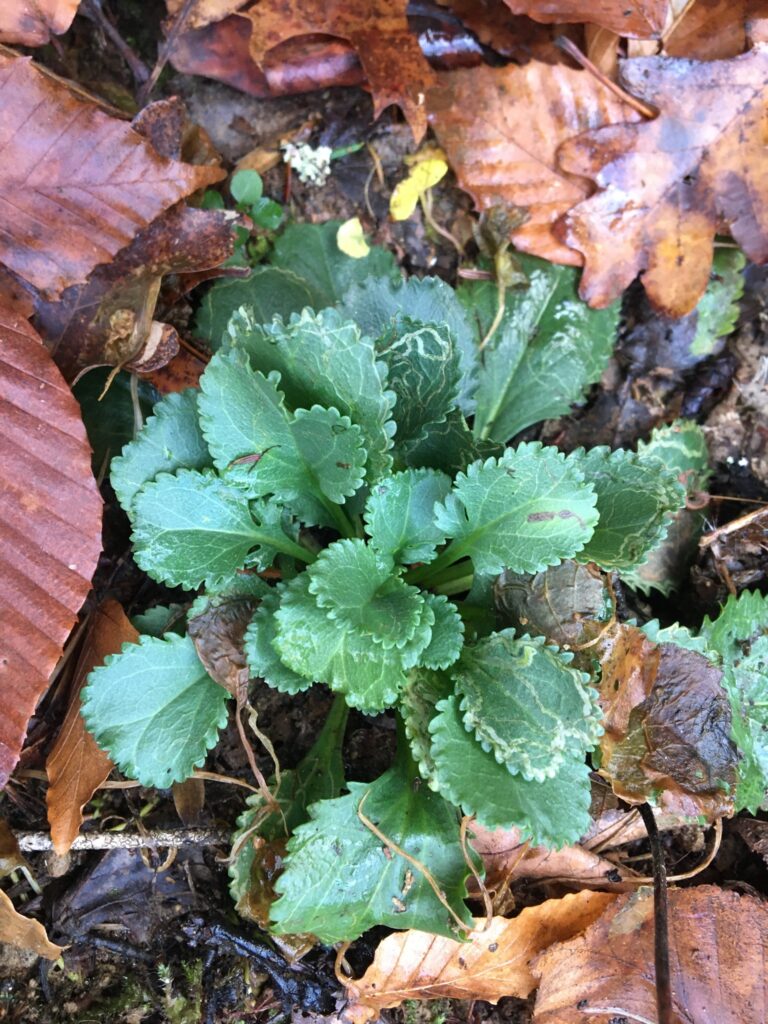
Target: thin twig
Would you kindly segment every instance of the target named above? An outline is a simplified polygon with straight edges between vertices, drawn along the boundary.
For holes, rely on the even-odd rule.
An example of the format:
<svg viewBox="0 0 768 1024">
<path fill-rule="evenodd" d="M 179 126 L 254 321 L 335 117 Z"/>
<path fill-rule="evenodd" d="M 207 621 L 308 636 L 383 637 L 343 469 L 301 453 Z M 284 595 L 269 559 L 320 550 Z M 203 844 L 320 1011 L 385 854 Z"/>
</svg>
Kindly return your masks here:
<svg viewBox="0 0 768 1024">
<path fill-rule="evenodd" d="M 87 850 L 177 848 L 190 845 L 197 846 L 209 846 L 228 845 L 231 840 L 231 831 L 214 828 L 187 828 L 167 830 L 150 830 L 143 834 L 109 833 L 87 833 L 77 836 L 71 846 L 72 851 Z M 21 832 L 15 834 L 21 852 L 45 852 L 53 850 L 53 843 L 48 832 Z"/>
<path fill-rule="evenodd" d="M 555 41 L 556 45 L 563 50 L 621 100 L 630 106 L 643 116 L 651 120 L 657 117 L 657 111 L 623 89 L 616 83 L 609 78 L 592 63 L 571 40 L 563 36 L 558 36 Z"/>
<path fill-rule="evenodd" d="M 654 890 L 654 959 L 658 1024 L 673 1024 L 672 996 L 669 957 L 668 900 L 666 870 L 658 829 L 653 810 L 647 802 L 638 807 L 647 831 L 653 859 Z"/>
</svg>

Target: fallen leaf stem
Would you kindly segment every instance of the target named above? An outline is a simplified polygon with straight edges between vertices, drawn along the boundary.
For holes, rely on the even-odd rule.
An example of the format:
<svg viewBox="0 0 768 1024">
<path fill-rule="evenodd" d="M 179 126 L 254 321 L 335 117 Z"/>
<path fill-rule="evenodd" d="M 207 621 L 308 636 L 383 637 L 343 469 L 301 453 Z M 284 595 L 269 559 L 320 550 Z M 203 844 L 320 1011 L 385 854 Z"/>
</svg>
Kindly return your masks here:
<svg viewBox="0 0 768 1024">
<path fill-rule="evenodd" d="M 672 997 L 669 955 L 668 912 L 668 899 L 666 870 L 659 832 L 653 810 L 647 802 L 638 807 L 647 831 L 652 855 L 654 884 L 654 959 L 658 1024 L 673 1024 L 674 1018 L 672 1006 Z"/>
</svg>

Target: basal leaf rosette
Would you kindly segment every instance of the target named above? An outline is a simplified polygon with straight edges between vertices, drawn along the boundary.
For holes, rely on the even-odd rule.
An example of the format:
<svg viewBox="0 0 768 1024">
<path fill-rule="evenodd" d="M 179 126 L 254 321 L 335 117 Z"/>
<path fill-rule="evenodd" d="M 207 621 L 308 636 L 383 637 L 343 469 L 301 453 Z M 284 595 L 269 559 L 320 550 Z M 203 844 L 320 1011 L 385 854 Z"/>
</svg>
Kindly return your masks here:
<svg viewBox="0 0 768 1024">
<path fill-rule="evenodd" d="M 465 648 L 459 661 L 452 669 L 465 728 L 474 733 L 481 746 L 512 774 L 520 774 L 524 779 L 541 781 L 557 774 L 569 751 L 578 746 L 582 753 L 594 746 L 603 731 L 597 691 L 588 685 L 589 676 L 571 666 L 572 654 L 547 646 L 542 637 L 516 636 L 513 629 L 506 629 Z"/>
</svg>

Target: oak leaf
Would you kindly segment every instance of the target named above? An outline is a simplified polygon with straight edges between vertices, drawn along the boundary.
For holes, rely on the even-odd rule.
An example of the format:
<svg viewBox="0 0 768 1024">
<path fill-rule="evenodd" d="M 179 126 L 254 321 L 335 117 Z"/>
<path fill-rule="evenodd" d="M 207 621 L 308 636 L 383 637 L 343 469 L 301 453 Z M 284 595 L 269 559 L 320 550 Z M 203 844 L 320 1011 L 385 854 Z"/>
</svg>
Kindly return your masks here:
<svg viewBox="0 0 768 1024">
<path fill-rule="evenodd" d="M 563 64 L 553 65 L 534 60 L 522 67 L 512 65 L 502 68 L 481 67 L 439 74 L 437 86 L 428 95 L 430 123 L 455 172 L 460 186 L 468 192 L 481 210 L 500 205 L 525 207 L 529 218 L 511 234 L 517 248 L 557 263 L 581 265 L 580 253 L 567 246 L 552 232 L 553 225 L 561 215 L 591 194 L 586 180 L 564 173 L 557 163 L 557 146 L 571 137 L 592 128 L 637 120 L 639 116 L 593 77 Z"/>
<path fill-rule="evenodd" d="M 49 300 L 69 286 L 84 281 L 97 264 L 106 263 L 167 208 L 203 186 L 221 179 L 225 172 L 215 167 L 190 165 L 163 158 L 129 126 L 77 98 L 59 82 L 39 72 L 27 58 L 0 55 L 0 212 L 6 227 L 0 238 L 0 261 Z"/>
<path fill-rule="evenodd" d="M 764 965 L 768 956 L 768 908 L 763 900 L 710 886 L 669 891 L 669 937 L 672 1002 L 671 1024 L 765 1024 L 768 998 Z M 657 1019 L 654 961 L 653 895 L 648 889 L 629 896 L 622 896 L 581 935 L 547 949 L 532 966 L 540 981 L 534 1012 L 534 1024 L 605 1024 L 607 1020 L 648 1021 Z"/>
<path fill-rule="evenodd" d="M 80 0 L 35 0 L 34 4 L 26 0 L 3 0 L 0 10 L 0 42 L 30 46 L 39 46 L 49 42 L 51 34 L 60 35 L 69 28 L 80 4 Z"/>
<path fill-rule="evenodd" d="M 486 930 L 484 920 L 475 920 L 476 928 L 464 942 L 414 930 L 391 934 L 378 945 L 373 962 L 361 979 L 346 984 L 349 1003 L 344 1016 L 354 1024 L 362 1024 L 377 1017 L 382 1009 L 397 1006 L 405 999 L 425 1000 L 438 998 L 481 999 L 494 1003 L 504 996 L 526 997 L 537 985 L 529 967 L 530 960 L 551 945 L 577 935 L 599 918 L 617 897 L 606 893 L 582 892 L 523 909 L 516 918 L 494 917 Z"/>
<path fill-rule="evenodd" d="M 0 619 L 3 625 L 0 641 L 0 690 L 3 696 L 3 712 L 0 716 L 0 789 L 4 786 L 18 758 L 28 723 L 87 594 L 101 549 L 101 499 L 91 472 L 91 454 L 78 405 L 36 333 L 10 302 L 0 306 L 0 400 L 4 409 L 0 424 Z"/>
<path fill-rule="evenodd" d="M 32 952 L 49 960 L 57 960 L 64 948 L 53 943 L 49 940 L 44 927 L 40 922 L 22 915 L 16 911 L 10 899 L 5 892 L 0 891 L 0 943 L 7 943 Z"/>
<path fill-rule="evenodd" d="M 108 599 L 92 615 L 74 673 L 72 698 L 59 733 L 49 753 L 46 764 L 49 785 L 46 796 L 48 818 L 54 849 L 58 855 L 64 855 L 70 848 L 83 822 L 83 807 L 109 775 L 113 765 L 109 757 L 97 744 L 86 728 L 80 712 L 80 692 L 90 671 L 103 663 L 107 655 L 119 653 L 123 643 L 138 641 L 138 634 L 116 600 Z"/>
<path fill-rule="evenodd" d="M 676 317 L 691 312 L 706 289 L 712 264 L 714 238 L 724 223 L 749 258 L 758 263 L 768 261 L 768 178 L 765 173 L 764 121 L 768 86 L 768 46 L 758 45 L 749 53 L 726 60 L 702 62 L 659 57 L 632 59 L 621 64 L 621 83 L 638 98 L 660 109 L 656 119 L 640 124 L 622 124 L 590 131 L 565 143 L 560 150 L 560 164 L 567 172 L 595 179 L 600 191 L 573 208 L 565 218 L 564 239 L 585 256 L 580 295 L 596 308 L 614 301 L 640 272 L 650 301 L 663 312 Z"/>
</svg>

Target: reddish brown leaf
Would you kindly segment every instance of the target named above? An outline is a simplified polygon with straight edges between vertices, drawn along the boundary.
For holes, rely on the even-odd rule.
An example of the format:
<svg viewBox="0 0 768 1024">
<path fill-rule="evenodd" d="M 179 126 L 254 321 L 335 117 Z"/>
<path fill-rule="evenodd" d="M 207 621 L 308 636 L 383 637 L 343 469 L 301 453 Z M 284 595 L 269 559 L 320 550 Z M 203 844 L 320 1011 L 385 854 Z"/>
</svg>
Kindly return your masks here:
<svg viewBox="0 0 768 1024">
<path fill-rule="evenodd" d="M 632 803 L 643 803 L 653 792 L 661 809 L 689 816 L 704 815 L 710 820 L 732 813 L 738 751 L 730 738 L 731 712 L 727 696 L 721 685 L 722 672 L 702 655 L 670 643 L 653 644 L 639 628 L 617 626 L 600 646 L 601 667 L 600 700 L 604 713 L 605 733 L 601 740 L 601 774 L 610 780 L 615 794 Z"/>
<path fill-rule="evenodd" d="M 153 385 L 162 394 L 181 391 L 187 388 L 198 386 L 200 377 L 205 369 L 206 361 L 194 355 L 187 349 L 182 349 L 170 362 L 156 370 L 141 375 Z"/>
<path fill-rule="evenodd" d="M 580 255 L 553 234 L 552 225 L 568 209 L 585 198 L 591 189 L 585 180 L 566 174 L 557 166 L 556 151 L 563 141 L 593 127 L 637 120 L 639 116 L 590 75 L 563 65 L 550 65 L 534 60 L 523 67 L 479 68 L 440 74 L 438 86 L 427 96 L 431 124 L 461 184 L 481 210 L 501 204 L 525 207 L 529 219 L 511 235 L 518 249 L 560 263 L 580 265 Z"/>
<path fill-rule="evenodd" d="M 562 54 L 553 43 L 553 30 L 527 18 L 513 15 L 503 0 L 437 0 L 441 4 L 451 9 L 482 43 L 504 56 L 517 62 L 524 62 L 532 58 L 552 62 L 558 61 Z"/>
<path fill-rule="evenodd" d="M 174 782 L 172 789 L 173 801 L 178 815 L 183 824 L 188 827 L 198 825 L 205 802 L 205 783 L 201 778 L 191 777 L 181 782 Z"/>
<path fill-rule="evenodd" d="M 577 22 L 587 22 L 602 26 L 624 37 L 649 38 L 659 36 L 666 24 L 670 0 L 643 0 L 631 4 L 621 0 L 526 0 L 504 0 L 508 7 L 516 14 L 524 14 L 535 20 L 546 23 Z"/>
<path fill-rule="evenodd" d="M 0 6 L 0 42 L 30 46 L 39 46 L 48 42 L 52 34 L 61 34 L 69 28 L 81 0 L 4 0 Z"/>
<path fill-rule="evenodd" d="M 691 311 L 705 290 L 711 270 L 714 237 L 724 222 L 747 255 L 756 263 L 768 260 L 768 177 L 765 173 L 764 117 L 768 86 L 768 46 L 759 45 L 745 55 L 722 61 L 698 62 L 656 57 L 624 61 L 621 78 L 627 90 L 661 110 L 657 119 L 640 124 L 622 125 L 590 131 L 562 146 L 559 162 L 566 170 L 595 179 L 601 191 L 572 209 L 566 218 L 565 240 L 584 254 L 585 267 L 580 294 L 594 307 L 608 305 L 641 273 L 649 298 L 662 311 L 676 317 Z"/>
<path fill-rule="evenodd" d="M 41 342 L 27 321 L 0 307 L 0 541 L 0 690 L 3 695 L 3 713 L 0 717 L 0 789 L 4 786 L 19 756 L 29 720 L 89 590 L 101 547 L 101 500 L 90 467 L 90 452 L 78 405 Z"/>
<path fill-rule="evenodd" d="M 74 673 L 72 697 L 62 726 L 46 762 L 49 785 L 46 798 L 52 841 L 57 855 L 66 854 L 78 834 L 83 820 L 82 809 L 110 773 L 113 764 L 108 755 L 99 748 L 86 728 L 80 712 L 80 692 L 90 671 L 101 664 L 108 655 L 120 652 L 123 642 L 137 642 L 138 634 L 117 602 L 109 598 L 92 614 Z"/>
<path fill-rule="evenodd" d="M 665 40 L 664 51 L 666 55 L 701 60 L 727 59 L 745 52 L 748 48 L 746 25 L 747 10 L 752 0 L 696 0 L 675 28 Z"/>
<path fill-rule="evenodd" d="M 0 890 L 0 941 L 33 952 L 39 956 L 52 960 L 58 959 L 64 949 L 49 940 L 44 927 L 40 922 L 22 915 L 17 912 L 8 896 Z"/>
<path fill-rule="evenodd" d="M 187 165 L 161 157 L 127 125 L 73 96 L 64 86 L 37 71 L 28 58 L 0 56 L 0 211 L 6 226 L 0 240 L 0 261 L 50 299 L 71 285 L 84 281 L 97 264 L 109 262 L 134 236 L 170 206 L 202 186 L 221 179 L 225 173 L 217 168 Z"/>
<path fill-rule="evenodd" d="M 494 917 L 489 928 L 484 930 L 485 920 L 478 920 L 468 943 L 414 930 L 391 934 L 379 944 L 372 964 L 361 979 L 346 986 L 350 1003 L 344 1016 L 355 1024 L 362 1024 L 377 1017 L 382 1009 L 396 1006 L 406 999 L 425 1000 L 439 998 L 480 999 L 495 1003 L 504 996 L 526 997 L 537 985 L 529 967 L 529 961 L 552 944 L 579 934 L 601 916 L 617 897 L 612 894 L 583 892 L 524 909 L 516 918 Z"/>
<path fill-rule="evenodd" d="M 768 906 L 763 900 L 710 886 L 669 891 L 669 940 L 673 1013 L 669 1024 L 764 1024 L 768 1016 L 765 963 L 768 956 Z M 653 895 L 647 890 L 621 897 L 582 935 L 549 948 L 532 967 L 540 980 L 534 1013 L 534 1024 L 605 1024 L 608 1020 L 657 1021 L 654 961 Z"/>
</svg>

